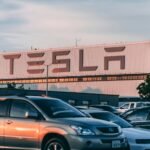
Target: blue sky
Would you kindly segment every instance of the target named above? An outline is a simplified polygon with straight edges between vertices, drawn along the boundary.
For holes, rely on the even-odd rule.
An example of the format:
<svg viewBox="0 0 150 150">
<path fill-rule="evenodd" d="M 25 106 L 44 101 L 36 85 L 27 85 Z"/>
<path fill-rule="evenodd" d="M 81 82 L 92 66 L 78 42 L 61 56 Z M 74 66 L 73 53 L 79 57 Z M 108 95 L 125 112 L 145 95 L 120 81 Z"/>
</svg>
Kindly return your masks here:
<svg viewBox="0 0 150 150">
<path fill-rule="evenodd" d="M 3 51 L 28 50 L 32 47 L 35 48 L 41 48 L 66 47 L 75 46 L 75 40 L 78 39 L 78 45 L 89 45 L 107 43 L 129 42 L 150 40 L 150 0 L 0 0 L 0 50 Z"/>
</svg>

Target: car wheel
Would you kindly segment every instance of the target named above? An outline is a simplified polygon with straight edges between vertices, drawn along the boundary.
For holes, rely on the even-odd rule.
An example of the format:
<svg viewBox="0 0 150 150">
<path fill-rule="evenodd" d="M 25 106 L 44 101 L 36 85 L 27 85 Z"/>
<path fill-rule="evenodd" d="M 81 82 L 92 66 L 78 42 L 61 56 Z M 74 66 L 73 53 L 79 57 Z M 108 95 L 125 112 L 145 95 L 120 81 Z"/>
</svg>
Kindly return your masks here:
<svg viewBox="0 0 150 150">
<path fill-rule="evenodd" d="M 58 138 L 54 138 L 49 140 L 48 140 L 45 145 L 44 150 L 69 150 L 68 146 L 67 146 L 66 142 L 65 142 L 62 140 Z"/>
</svg>

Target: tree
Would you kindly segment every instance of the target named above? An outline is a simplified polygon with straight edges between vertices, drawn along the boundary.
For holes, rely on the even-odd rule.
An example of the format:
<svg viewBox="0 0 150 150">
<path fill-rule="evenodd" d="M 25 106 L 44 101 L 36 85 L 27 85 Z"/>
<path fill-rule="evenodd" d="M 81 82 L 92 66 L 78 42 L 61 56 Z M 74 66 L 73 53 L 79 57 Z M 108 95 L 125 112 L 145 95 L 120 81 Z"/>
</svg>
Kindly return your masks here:
<svg viewBox="0 0 150 150">
<path fill-rule="evenodd" d="M 16 87 L 16 83 L 12 82 L 14 83 L 7 83 L 7 88 L 10 89 L 15 89 Z"/>
<path fill-rule="evenodd" d="M 145 98 L 150 98 L 150 75 L 148 75 L 145 81 L 140 84 L 137 88 L 138 92 L 140 96 L 140 97 Z"/>
</svg>

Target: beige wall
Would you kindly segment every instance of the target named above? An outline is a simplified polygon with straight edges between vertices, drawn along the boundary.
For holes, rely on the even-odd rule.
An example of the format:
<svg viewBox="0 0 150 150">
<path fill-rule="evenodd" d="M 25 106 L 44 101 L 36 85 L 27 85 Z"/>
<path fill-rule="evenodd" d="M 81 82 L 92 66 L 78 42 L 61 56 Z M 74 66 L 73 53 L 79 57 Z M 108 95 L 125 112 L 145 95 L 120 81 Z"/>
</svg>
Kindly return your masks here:
<svg viewBox="0 0 150 150">
<path fill-rule="evenodd" d="M 150 42 L 144 42 L 142 43 L 138 43 L 116 44 L 109 44 L 85 47 L 74 48 L 70 48 L 42 50 L 35 50 L 24 52 L 4 53 L 0 53 L 0 79 L 4 79 L 36 77 L 46 77 L 46 65 L 51 64 L 49 67 L 49 76 L 72 76 L 89 75 L 112 74 L 119 74 L 150 73 Z M 58 63 L 56 61 L 52 63 L 52 59 L 54 59 L 54 52 L 63 52 L 64 54 L 62 55 L 58 54 L 55 59 L 57 59 Z M 29 57 L 29 54 L 33 54 L 32 53 L 36 55 L 36 53 L 43 54 L 43 56 L 37 57 Z M 29 73 L 28 70 L 33 71 L 41 70 L 41 73 Z M 79 54 L 81 49 L 83 50 L 83 54 L 82 59 Z M 112 60 L 107 63 L 107 59 L 119 59 L 118 61 Z M 60 62 L 60 60 L 70 62 L 66 68 L 66 62 Z M 79 67 L 84 66 L 85 70 L 81 70 Z M 59 72 L 63 67 L 66 71 Z M 10 58 L 11 57 L 15 57 L 15 55 L 18 55 L 18 58 Z M 41 60 L 42 64 L 37 65 L 36 63 L 40 62 Z M 53 71 L 57 68 L 59 68 L 56 73 Z M 108 49 L 112 52 L 107 52 L 106 49 Z M 120 65 L 122 61 L 123 69 Z M 107 70 L 106 68 L 108 64 L 109 68 Z M 117 49 L 123 47 L 125 49 Z M 116 58 L 116 56 L 119 57 L 120 58 Z M 12 59 L 13 59 L 13 65 L 12 63 Z M 66 55 L 64 52 L 67 52 Z M 80 60 L 83 59 L 83 62 Z"/>
</svg>

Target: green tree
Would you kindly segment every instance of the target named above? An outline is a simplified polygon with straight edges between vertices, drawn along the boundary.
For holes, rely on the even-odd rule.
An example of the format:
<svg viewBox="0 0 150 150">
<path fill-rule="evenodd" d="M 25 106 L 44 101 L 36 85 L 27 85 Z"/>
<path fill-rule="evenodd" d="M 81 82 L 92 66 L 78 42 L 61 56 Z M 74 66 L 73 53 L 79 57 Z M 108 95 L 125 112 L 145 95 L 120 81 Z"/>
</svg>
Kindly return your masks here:
<svg viewBox="0 0 150 150">
<path fill-rule="evenodd" d="M 12 82 L 14 83 L 7 83 L 7 88 L 10 89 L 15 89 L 16 87 L 16 83 Z"/>
<path fill-rule="evenodd" d="M 140 84 L 137 88 L 138 92 L 140 96 L 140 97 L 145 98 L 150 98 L 150 75 L 148 75 L 145 81 Z"/>
</svg>

